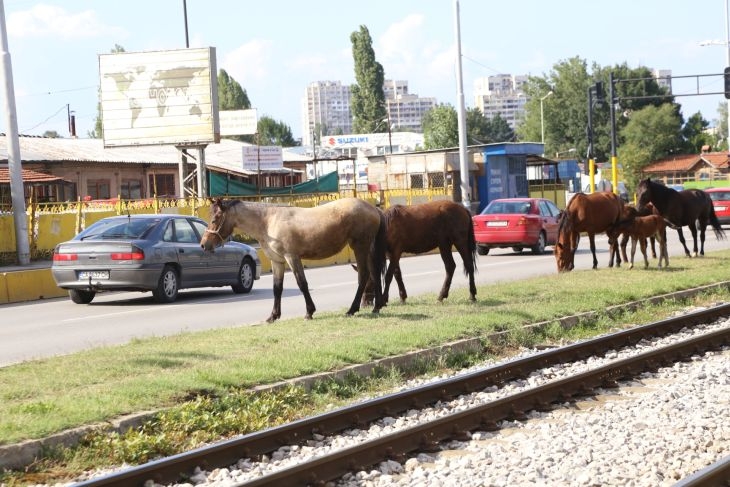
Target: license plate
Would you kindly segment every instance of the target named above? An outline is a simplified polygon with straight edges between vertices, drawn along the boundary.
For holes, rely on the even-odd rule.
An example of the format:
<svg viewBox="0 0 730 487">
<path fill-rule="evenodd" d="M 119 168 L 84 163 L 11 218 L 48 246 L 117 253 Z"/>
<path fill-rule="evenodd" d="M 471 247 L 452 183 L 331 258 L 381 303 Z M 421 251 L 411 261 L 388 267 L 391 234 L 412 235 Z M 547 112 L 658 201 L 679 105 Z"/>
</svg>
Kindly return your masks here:
<svg viewBox="0 0 730 487">
<path fill-rule="evenodd" d="M 109 279 L 109 273 L 108 269 L 103 271 L 80 271 L 78 274 L 78 279 L 80 280 L 97 279 L 102 280 Z"/>
<path fill-rule="evenodd" d="M 714 207 L 715 211 L 725 211 L 726 209 L 726 207 L 724 206 L 716 206 Z"/>
<path fill-rule="evenodd" d="M 488 222 L 487 223 L 487 227 L 506 227 L 508 223 L 506 222 L 508 221 L 490 221 Z"/>
</svg>

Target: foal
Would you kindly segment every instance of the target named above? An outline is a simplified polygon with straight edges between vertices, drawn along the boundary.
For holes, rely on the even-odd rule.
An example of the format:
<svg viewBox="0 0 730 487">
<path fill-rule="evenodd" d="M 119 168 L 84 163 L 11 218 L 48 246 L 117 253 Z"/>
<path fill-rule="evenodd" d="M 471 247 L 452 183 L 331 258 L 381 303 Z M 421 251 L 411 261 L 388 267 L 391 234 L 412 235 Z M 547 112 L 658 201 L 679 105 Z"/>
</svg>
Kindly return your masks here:
<svg viewBox="0 0 730 487">
<path fill-rule="evenodd" d="M 650 265 L 647 256 L 647 238 L 655 238 L 659 245 L 659 256 L 658 265 L 661 269 L 663 259 L 666 268 L 669 264 L 666 237 L 666 223 L 663 217 L 657 214 L 653 214 L 646 216 L 638 216 L 638 214 L 631 218 L 623 221 L 616 225 L 616 230 L 620 231 L 631 238 L 631 256 L 629 269 L 633 269 L 637 240 L 639 243 L 644 260 L 646 269 Z M 635 209 L 631 208 L 630 212 L 638 213 Z"/>
</svg>

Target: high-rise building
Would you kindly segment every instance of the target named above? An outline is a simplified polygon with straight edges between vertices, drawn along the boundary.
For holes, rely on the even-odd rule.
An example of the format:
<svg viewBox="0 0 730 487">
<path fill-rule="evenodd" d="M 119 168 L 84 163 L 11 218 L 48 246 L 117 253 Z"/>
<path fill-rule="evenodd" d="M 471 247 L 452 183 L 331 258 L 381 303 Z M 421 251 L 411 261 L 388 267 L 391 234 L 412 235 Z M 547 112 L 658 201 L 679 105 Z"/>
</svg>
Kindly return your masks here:
<svg viewBox="0 0 730 487">
<path fill-rule="evenodd" d="M 437 105 L 437 98 L 429 97 L 420 97 L 416 94 L 410 94 L 408 91 L 408 82 L 403 80 L 385 80 L 384 85 L 384 91 L 386 102 L 386 107 L 390 121 L 393 130 L 404 130 L 416 132 L 422 132 L 422 119 L 426 112 Z"/>
<path fill-rule="evenodd" d="M 528 76 L 521 75 L 500 74 L 493 76 L 477 78 L 474 83 L 474 101 L 475 107 L 479 108 L 485 117 L 492 118 L 498 113 L 514 130 L 524 115 L 527 98 L 523 90 L 523 85 L 527 82 Z"/>
<path fill-rule="evenodd" d="M 339 81 L 317 81 L 309 84 L 305 91 L 305 95 L 302 101 L 302 120 L 303 134 L 302 141 L 303 145 L 312 145 L 314 132 L 317 131 L 317 137 L 334 134 L 348 134 L 352 132 L 352 117 L 350 109 L 350 85 L 344 85 Z"/>
</svg>

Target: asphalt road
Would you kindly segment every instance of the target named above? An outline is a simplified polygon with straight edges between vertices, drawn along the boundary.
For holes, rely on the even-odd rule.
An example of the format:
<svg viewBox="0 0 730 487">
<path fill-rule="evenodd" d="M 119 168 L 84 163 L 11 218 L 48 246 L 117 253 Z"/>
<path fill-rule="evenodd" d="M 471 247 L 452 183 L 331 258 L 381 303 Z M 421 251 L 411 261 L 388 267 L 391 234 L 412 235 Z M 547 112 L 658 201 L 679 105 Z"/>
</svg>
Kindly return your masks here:
<svg viewBox="0 0 730 487">
<path fill-rule="evenodd" d="M 211 288 L 181 291 L 176 302 L 171 304 L 156 304 L 149 293 L 99 293 L 90 305 L 76 305 L 66 298 L 0 305 L 0 367 L 35 359 L 71 353 L 95 347 L 127 343 L 136 338 L 171 335 L 215 328 L 261 324 L 274 327 L 265 323 L 273 305 L 272 276 L 267 274 L 255 283 L 253 291 L 247 295 L 236 295 L 228 288 Z M 534 256 L 528 251 L 518 254 L 508 249 L 490 251 L 490 255 L 478 257 L 477 285 L 522 279 L 533 276 L 557 273 L 555 260 L 550 246 L 543 256 Z M 344 315 L 352 301 L 356 289 L 355 273 L 348 264 L 323 268 L 306 269 L 306 274 L 314 302 L 319 312 L 341 310 Z M 437 254 L 402 258 L 401 266 L 407 291 L 411 296 L 424 293 L 438 294 L 444 277 L 443 263 Z M 304 301 L 291 272 L 285 275 L 282 303 L 282 319 L 305 316 Z M 576 257 L 576 269 L 591 269 L 592 261 L 587 239 L 582 239 Z M 675 231 L 669 231 L 669 261 L 685 258 Z M 600 268 L 608 265 L 607 239 L 602 235 L 596 238 L 597 254 Z M 719 241 L 709 232 L 704 246 L 706 251 L 730 248 L 730 240 Z M 469 284 L 463 273 L 460 257 L 456 254 L 457 269 L 451 288 L 465 287 Z M 390 300 L 398 300 L 397 287 L 394 281 L 391 286 Z M 635 265 L 643 266 L 638 248 Z M 656 265 L 656 260 L 650 260 L 650 265 Z M 369 308 L 359 312 L 369 313 Z"/>
</svg>

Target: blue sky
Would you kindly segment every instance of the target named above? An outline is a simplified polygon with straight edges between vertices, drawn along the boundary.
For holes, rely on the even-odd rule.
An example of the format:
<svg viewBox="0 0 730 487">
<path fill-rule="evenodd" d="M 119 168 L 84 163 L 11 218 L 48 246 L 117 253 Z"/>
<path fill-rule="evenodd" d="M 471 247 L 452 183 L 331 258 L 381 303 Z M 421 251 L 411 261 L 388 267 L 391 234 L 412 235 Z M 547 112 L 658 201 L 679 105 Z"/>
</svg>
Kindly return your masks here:
<svg viewBox="0 0 730 487">
<path fill-rule="evenodd" d="M 357 2 L 274 0 L 262 1 L 186 0 L 190 47 L 216 46 L 218 63 L 245 88 L 259 116 L 267 115 L 290 126 L 295 137 L 302 137 L 300 102 L 308 83 L 320 80 L 354 81 L 350 34 L 365 24 L 371 33 L 377 60 L 384 66 L 386 79 L 408 79 L 410 92 L 437 98 L 439 102 L 457 104 L 454 0 L 372 0 Z M 473 79 L 500 73 L 542 75 L 549 73 L 555 63 L 576 56 L 603 66 L 624 63 L 672 70 L 673 76 L 721 73 L 727 62 L 724 0 L 615 0 L 611 2 L 523 0 L 496 2 L 484 0 L 459 0 L 464 94 L 467 106 L 472 106 Z M 97 108 L 98 54 L 108 53 L 116 43 L 131 51 L 185 48 L 184 0 L 110 1 L 72 0 L 39 2 L 34 0 L 4 0 L 9 51 L 11 56 L 19 127 L 20 133 L 39 134 L 52 129 L 68 137 L 67 104 L 76 116 L 77 134 L 83 138 L 92 129 Z M 699 110 L 710 122 L 717 118 L 717 107 L 725 99 L 720 95 L 678 98 L 686 118 Z M 722 91 L 721 77 L 675 81 L 674 92 Z M 701 40 L 719 40 L 723 45 L 700 46 Z M 2 116 L 0 131 L 6 132 L 6 115 Z"/>
</svg>

